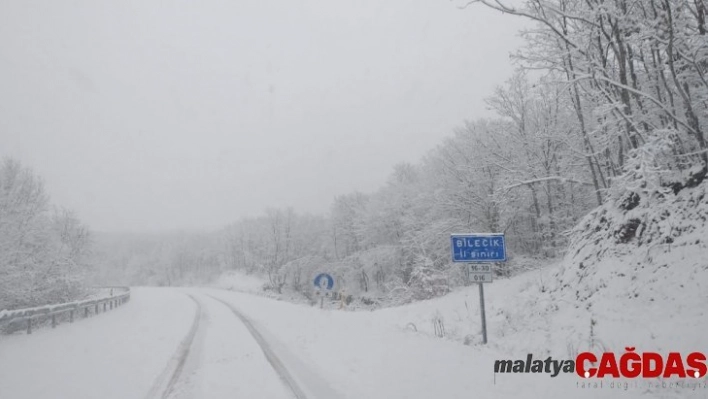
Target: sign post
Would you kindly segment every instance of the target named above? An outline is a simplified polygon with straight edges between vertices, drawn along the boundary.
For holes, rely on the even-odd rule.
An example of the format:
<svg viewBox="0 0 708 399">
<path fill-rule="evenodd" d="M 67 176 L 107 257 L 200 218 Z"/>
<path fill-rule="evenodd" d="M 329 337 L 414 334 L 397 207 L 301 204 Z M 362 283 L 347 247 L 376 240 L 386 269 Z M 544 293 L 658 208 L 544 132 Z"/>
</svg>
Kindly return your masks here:
<svg viewBox="0 0 708 399">
<path fill-rule="evenodd" d="M 483 284 L 493 282 L 491 266 L 483 263 L 496 262 L 506 262 L 506 250 L 504 233 L 493 233 L 489 234 L 451 234 L 451 242 L 452 262 L 469 263 L 467 271 L 470 279 L 479 284 L 480 304 L 480 311 L 482 328 L 483 344 L 488 343 L 487 334 Z"/>
<path fill-rule="evenodd" d="M 480 303 L 480 308 L 482 324 L 483 343 L 485 344 L 488 342 L 487 339 L 486 317 L 485 313 L 484 294 L 484 290 L 483 288 L 484 284 L 480 282 L 479 284 L 478 282 L 479 287 Z"/>
<path fill-rule="evenodd" d="M 316 294 L 320 296 L 320 307 L 322 310 L 324 301 L 324 297 L 329 295 L 334 285 L 334 280 L 332 276 L 326 273 L 319 273 L 315 278 L 313 282 L 316 290 Z"/>
</svg>

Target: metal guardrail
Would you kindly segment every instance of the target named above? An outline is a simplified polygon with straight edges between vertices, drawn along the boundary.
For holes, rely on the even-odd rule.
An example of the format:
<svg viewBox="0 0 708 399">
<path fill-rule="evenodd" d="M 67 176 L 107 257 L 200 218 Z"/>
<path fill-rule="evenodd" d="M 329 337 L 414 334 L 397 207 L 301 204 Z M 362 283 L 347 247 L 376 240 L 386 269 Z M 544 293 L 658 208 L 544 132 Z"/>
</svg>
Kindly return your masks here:
<svg viewBox="0 0 708 399">
<path fill-rule="evenodd" d="M 0 333 L 11 331 L 17 331 L 26 327 L 27 334 L 31 334 L 33 327 L 51 321 L 52 328 L 56 327 L 59 321 L 68 319 L 70 323 L 74 322 L 75 318 L 83 313 L 84 318 L 114 309 L 130 300 L 130 289 L 127 287 L 106 287 L 111 289 L 111 295 L 107 297 L 45 306 L 32 308 L 12 310 L 0 313 Z M 119 291 L 117 294 L 113 291 Z"/>
</svg>

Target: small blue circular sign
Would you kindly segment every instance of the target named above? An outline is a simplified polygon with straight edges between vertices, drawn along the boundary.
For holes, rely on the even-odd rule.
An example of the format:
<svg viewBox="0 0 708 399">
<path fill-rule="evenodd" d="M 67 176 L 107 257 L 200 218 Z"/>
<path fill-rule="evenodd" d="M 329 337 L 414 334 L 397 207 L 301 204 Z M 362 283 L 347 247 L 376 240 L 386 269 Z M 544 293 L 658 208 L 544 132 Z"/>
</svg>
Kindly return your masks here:
<svg viewBox="0 0 708 399">
<path fill-rule="evenodd" d="M 334 280 L 332 276 L 326 273 L 320 273 L 315 277 L 314 282 L 314 286 L 317 288 L 323 289 L 330 290 L 333 288 L 334 284 Z"/>
</svg>

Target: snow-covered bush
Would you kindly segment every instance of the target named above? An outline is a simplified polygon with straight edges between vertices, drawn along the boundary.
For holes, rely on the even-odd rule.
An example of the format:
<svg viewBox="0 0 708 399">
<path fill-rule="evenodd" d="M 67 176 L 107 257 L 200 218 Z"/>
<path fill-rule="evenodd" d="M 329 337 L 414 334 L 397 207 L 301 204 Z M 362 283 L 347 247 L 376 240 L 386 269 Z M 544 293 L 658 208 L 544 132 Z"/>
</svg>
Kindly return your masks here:
<svg viewBox="0 0 708 399">
<path fill-rule="evenodd" d="M 316 274 L 320 270 L 327 264 L 326 260 L 318 256 L 306 256 L 289 262 L 284 265 L 281 269 L 280 272 L 284 277 L 289 288 L 297 292 L 303 293 L 312 291 L 312 279 Z"/>
<path fill-rule="evenodd" d="M 410 285 L 414 299 L 419 300 L 428 299 L 444 295 L 451 291 L 449 281 L 445 273 L 432 267 L 432 262 L 426 259 L 421 259 L 423 260 L 414 266 L 411 276 Z"/>
</svg>

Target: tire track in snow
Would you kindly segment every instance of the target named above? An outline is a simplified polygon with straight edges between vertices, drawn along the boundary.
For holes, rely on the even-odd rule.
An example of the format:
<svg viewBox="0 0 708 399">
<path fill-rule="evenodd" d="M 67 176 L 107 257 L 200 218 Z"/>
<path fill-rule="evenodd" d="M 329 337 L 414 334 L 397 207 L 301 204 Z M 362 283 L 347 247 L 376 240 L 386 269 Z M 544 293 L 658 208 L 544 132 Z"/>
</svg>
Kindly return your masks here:
<svg viewBox="0 0 708 399">
<path fill-rule="evenodd" d="M 186 294 L 196 305 L 197 307 L 193 321 L 189 331 L 180 343 L 177 349 L 162 372 L 155 381 L 145 398 L 145 399 L 166 398 L 170 395 L 176 383 L 179 379 L 190 351 L 195 336 L 200 324 L 202 309 L 202 305 L 195 297 L 190 294 Z"/>
<path fill-rule="evenodd" d="M 283 382 L 292 392 L 297 399 L 307 399 L 307 397 L 303 391 L 298 385 L 294 378 L 274 352 L 271 347 L 261 334 L 255 327 L 252 322 L 232 305 L 225 301 L 211 295 L 207 294 L 210 297 L 228 307 L 233 313 L 246 327 L 260 347 L 266 358 Z"/>
</svg>

